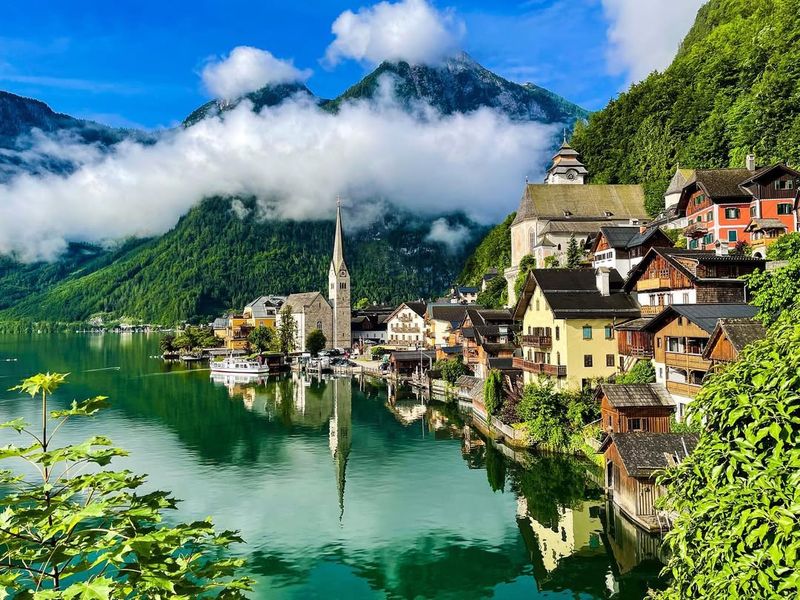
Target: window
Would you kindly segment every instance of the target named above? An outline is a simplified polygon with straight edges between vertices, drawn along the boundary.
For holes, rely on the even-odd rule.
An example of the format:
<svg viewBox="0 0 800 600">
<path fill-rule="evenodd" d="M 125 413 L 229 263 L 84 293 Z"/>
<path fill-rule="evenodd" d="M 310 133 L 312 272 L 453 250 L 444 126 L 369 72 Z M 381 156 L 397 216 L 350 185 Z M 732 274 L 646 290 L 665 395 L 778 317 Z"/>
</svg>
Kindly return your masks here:
<svg viewBox="0 0 800 600">
<path fill-rule="evenodd" d="M 560 328 L 561 327 L 557 326 L 555 328 L 555 337 L 556 341 L 559 341 L 560 339 Z"/>
<path fill-rule="evenodd" d="M 657 347 L 660 348 L 662 347 L 662 339 L 663 338 L 659 337 L 657 339 Z"/>
<path fill-rule="evenodd" d="M 777 207 L 777 215 L 788 215 L 792 213 L 792 204 L 786 203 L 780 203 Z"/>
<path fill-rule="evenodd" d="M 535 310 L 538 311 L 540 310 L 540 303 L 538 299 L 535 302 Z"/>
<path fill-rule="evenodd" d="M 725 211 L 725 217 L 728 219 L 738 219 L 740 216 L 740 209 L 738 208 L 726 208 Z"/>
<path fill-rule="evenodd" d="M 317 321 L 316 324 L 316 329 L 322 330 L 322 323 L 321 321 Z"/>
<path fill-rule="evenodd" d="M 592 355 L 584 355 L 584 367 L 592 367 L 593 365 L 593 360 Z"/>
<path fill-rule="evenodd" d="M 683 325 L 683 317 L 678 315 L 677 322 L 679 326 Z"/>
<path fill-rule="evenodd" d="M 614 331 L 612 326 L 610 325 L 606 325 L 604 329 L 605 329 L 605 339 L 609 340 L 614 338 Z"/>
<path fill-rule="evenodd" d="M 689 249 L 698 249 L 699 244 L 698 240 L 694 239 L 689 242 Z"/>
<path fill-rule="evenodd" d="M 642 429 L 641 420 L 640 418 L 628 418 L 628 429 L 631 431 L 639 431 Z"/>
<path fill-rule="evenodd" d="M 560 352 L 557 352 L 556 355 L 556 363 L 557 365 L 561 365 Z"/>
<path fill-rule="evenodd" d="M 613 354 L 607 354 L 606 357 L 606 366 L 609 367 L 614 367 L 615 365 L 615 355 Z"/>
<path fill-rule="evenodd" d="M 757 214 L 757 211 L 756 206 L 751 206 L 749 210 L 751 219 L 752 218 L 755 218 Z"/>
<path fill-rule="evenodd" d="M 340 289 L 344 290 L 345 288 L 346 290 L 346 282 L 341 282 L 340 285 Z"/>
<path fill-rule="evenodd" d="M 684 304 L 689 304 L 690 302 L 690 298 L 688 293 L 683 293 L 682 298 L 683 305 Z"/>
<path fill-rule="evenodd" d="M 583 328 L 583 339 L 586 340 L 591 340 L 592 338 L 592 327 L 589 325 L 584 325 Z"/>
<path fill-rule="evenodd" d="M 706 215 L 706 220 L 707 222 L 711 222 L 714 220 L 713 213 L 714 212 L 708 212 Z"/>
<path fill-rule="evenodd" d="M 729 229 L 727 238 L 729 242 L 736 242 L 737 240 L 737 231 L 735 230 L 730 230 Z"/>
<path fill-rule="evenodd" d="M 714 242 L 714 238 L 713 234 L 709 233 L 710 234 L 706 234 L 703 238 L 704 244 L 708 245 Z"/>
<path fill-rule="evenodd" d="M 779 180 L 774 182 L 775 190 L 789 190 L 793 189 L 793 180 Z"/>
</svg>

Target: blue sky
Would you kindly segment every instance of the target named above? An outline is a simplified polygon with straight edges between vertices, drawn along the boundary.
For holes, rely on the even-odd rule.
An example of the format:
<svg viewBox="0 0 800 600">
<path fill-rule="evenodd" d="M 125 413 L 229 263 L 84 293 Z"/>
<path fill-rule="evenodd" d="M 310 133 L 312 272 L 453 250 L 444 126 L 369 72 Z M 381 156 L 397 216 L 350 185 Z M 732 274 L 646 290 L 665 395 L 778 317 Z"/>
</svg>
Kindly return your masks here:
<svg viewBox="0 0 800 600">
<path fill-rule="evenodd" d="M 333 97 L 360 78 L 372 66 L 347 59 L 332 69 L 319 63 L 332 39 L 331 24 L 342 11 L 361 7 L 369 2 L 333 0 L 294 2 L 143 0 L 136 2 L 57 1 L 29 0 L 5 4 L 0 29 L 0 89 L 45 100 L 56 110 L 117 125 L 170 126 L 209 98 L 198 74 L 208 57 L 223 55 L 238 45 L 249 45 L 268 50 L 277 57 L 292 58 L 298 67 L 314 69 L 308 84 L 319 96 Z M 452 9 L 466 29 L 460 45 L 488 68 L 517 81 L 534 81 L 590 109 L 598 109 L 623 88 L 630 77 L 625 69 L 613 68 L 608 60 L 610 21 L 608 5 L 620 0 L 532 0 L 525 2 L 481 2 L 465 0 L 435 3 L 438 9 Z"/>
</svg>

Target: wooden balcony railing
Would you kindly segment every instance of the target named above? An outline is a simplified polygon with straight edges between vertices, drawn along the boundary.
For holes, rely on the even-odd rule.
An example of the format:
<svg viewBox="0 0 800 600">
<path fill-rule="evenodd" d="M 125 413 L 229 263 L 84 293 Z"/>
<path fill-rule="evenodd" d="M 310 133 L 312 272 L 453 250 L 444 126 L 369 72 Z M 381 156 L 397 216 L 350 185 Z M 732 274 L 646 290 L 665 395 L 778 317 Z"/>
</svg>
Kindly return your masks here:
<svg viewBox="0 0 800 600">
<path fill-rule="evenodd" d="M 701 354 L 691 354 L 666 351 L 665 354 L 665 365 L 668 367 L 674 367 L 682 369 L 705 372 L 711 368 L 711 363 L 702 358 Z"/>
<path fill-rule="evenodd" d="M 661 305 L 642 305 L 641 308 L 641 315 L 644 317 L 651 316 L 655 316 L 659 314 L 664 310 L 665 306 Z"/>
<path fill-rule="evenodd" d="M 392 332 L 397 333 L 419 333 L 422 331 L 418 325 L 394 325 L 391 329 Z"/>
<path fill-rule="evenodd" d="M 687 383 L 668 381 L 666 383 L 666 387 L 669 392 L 684 396 L 691 398 L 694 398 L 700 390 L 702 386 Z"/>
<path fill-rule="evenodd" d="M 668 289 L 672 286 L 669 278 L 656 277 L 658 278 L 654 278 L 640 279 L 636 284 L 637 291 L 646 291 L 660 289 Z"/>
<path fill-rule="evenodd" d="M 541 374 L 559 377 L 565 377 L 567 373 L 566 366 L 564 365 L 553 365 L 526 360 L 521 358 L 515 357 L 513 360 L 513 367 L 531 373 Z"/>
<path fill-rule="evenodd" d="M 522 344 L 526 346 L 531 346 L 543 348 L 548 348 L 552 347 L 552 336 L 534 335 L 522 335 Z"/>
<path fill-rule="evenodd" d="M 652 358 L 654 354 L 653 348 L 649 347 L 629 347 L 625 350 L 619 353 L 628 356 L 639 358 Z"/>
</svg>

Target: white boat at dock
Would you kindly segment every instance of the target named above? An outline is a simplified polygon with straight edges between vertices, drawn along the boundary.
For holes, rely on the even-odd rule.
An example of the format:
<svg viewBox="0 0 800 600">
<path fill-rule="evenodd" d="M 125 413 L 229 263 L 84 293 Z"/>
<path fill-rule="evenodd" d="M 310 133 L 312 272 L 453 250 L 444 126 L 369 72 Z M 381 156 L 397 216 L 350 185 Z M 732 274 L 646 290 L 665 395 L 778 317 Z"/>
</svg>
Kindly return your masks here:
<svg viewBox="0 0 800 600">
<path fill-rule="evenodd" d="M 212 373 L 233 373 L 253 375 L 269 374 L 270 367 L 267 361 L 240 357 L 227 357 L 220 360 L 211 362 L 210 366 Z"/>
</svg>

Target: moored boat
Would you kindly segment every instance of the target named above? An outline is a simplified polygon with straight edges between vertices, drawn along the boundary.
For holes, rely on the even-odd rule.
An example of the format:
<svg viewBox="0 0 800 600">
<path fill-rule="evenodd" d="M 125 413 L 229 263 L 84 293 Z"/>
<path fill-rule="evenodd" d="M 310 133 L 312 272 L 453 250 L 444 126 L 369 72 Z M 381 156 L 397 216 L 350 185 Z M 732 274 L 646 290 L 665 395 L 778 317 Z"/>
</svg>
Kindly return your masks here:
<svg viewBox="0 0 800 600">
<path fill-rule="evenodd" d="M 235 373 L 256 375 L 269 373 L 270 367 L 267 361 L 240 357 L 227 357 L 217 361 L 212 361 L 210 366 L 212 372 L 225 373 Z"/>
</svg>

